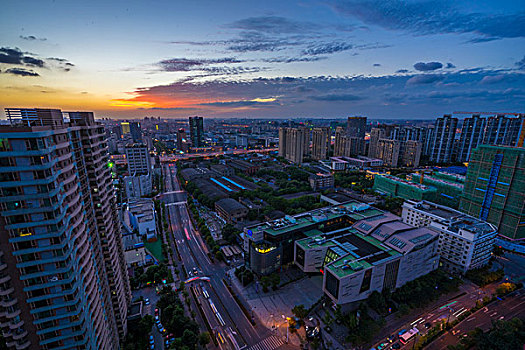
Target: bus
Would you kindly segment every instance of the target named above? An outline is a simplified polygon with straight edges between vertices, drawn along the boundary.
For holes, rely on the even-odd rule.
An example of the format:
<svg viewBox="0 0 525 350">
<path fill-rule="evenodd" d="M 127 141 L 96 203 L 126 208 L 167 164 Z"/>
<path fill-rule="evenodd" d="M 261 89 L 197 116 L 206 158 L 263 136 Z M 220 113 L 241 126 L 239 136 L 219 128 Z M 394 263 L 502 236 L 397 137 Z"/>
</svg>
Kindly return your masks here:
<svg viewBox="0 0 525 350">
<path fill-rule="evenodd" d="M 404 345 L 406 344 L 419 333 L 419 330 L 415 327 L 411 329 L 399 336 L 399 341 Z"/>
</svg>

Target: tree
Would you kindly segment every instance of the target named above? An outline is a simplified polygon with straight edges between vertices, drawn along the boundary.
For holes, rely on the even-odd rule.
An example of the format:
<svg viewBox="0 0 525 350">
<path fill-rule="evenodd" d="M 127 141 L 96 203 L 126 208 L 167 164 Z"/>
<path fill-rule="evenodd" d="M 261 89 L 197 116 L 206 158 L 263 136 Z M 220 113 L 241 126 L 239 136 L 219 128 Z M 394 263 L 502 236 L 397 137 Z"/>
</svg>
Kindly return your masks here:
<svg viewBox="0 0 525 350">
<path fill-rule="evenodd" d="M 198 340 L 200 345 L 204 347 L 210 342 L 210 334 L 207 332 L 201 332 L 199 336 L 199 340 Z"/>
<path fill-rule="evenodd" d="M 195 348 L 196 342 L 197 344 L 198 339 L 195 333 L 192 331 L 188 329 L 185 329 L 182 335 L 182 344 L 186 346 L 191 349 Z"/>
<path fill-rule="evenodd" d="M 303 319 L 307 317 L 308 311 L 303 304 L 299 304 L 301 305 L 297 305 L 292 308 L 292 313 L 297 317 L 300 319 Z"/>
</svg>

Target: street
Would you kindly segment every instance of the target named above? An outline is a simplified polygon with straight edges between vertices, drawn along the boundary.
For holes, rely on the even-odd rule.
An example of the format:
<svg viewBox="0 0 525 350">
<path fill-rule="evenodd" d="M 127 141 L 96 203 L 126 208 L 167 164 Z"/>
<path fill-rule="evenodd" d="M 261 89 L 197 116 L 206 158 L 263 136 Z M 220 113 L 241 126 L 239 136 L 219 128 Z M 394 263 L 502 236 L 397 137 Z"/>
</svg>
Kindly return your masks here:
<svg viewBox="0 0 525 350">
<path fill-rule="evenodd" d="M 205 250 L 206 248 L 199 234 L 193 228 L 185 201 L 185 194 L 180 188 L 176 175 L 176 166 L 164 166 L 167 194 L 162 195 L 162 199 L 167 205 L 169 216 L 169 221 L 173 234 L 170 244 L 175 253 L 175 243 L 179 251 L 186 272 L 190 277 L 195 267 L 198 277 L 208 277 L 209 281 L 192 282 L 188 283 L 187 288 L 194 286 L 198 301 L 202 307 L 208 321 L 219 341 L 220 348 L 227 349 L 240 349 L 247 348 L 271 350 L 277 348 L 271 346 L 257 347 L 258 344 L 263 342 L 272 335 L 271 331 L 261 326 L 255 328 L 246 317 L 224 284 L 225 271 L 222 264 L 212 264 Z M 204 297 L 200 283 L 206 288 L 209 298 Z M 220 342 L 222 337 L 225 343 Z"/>
</svg>

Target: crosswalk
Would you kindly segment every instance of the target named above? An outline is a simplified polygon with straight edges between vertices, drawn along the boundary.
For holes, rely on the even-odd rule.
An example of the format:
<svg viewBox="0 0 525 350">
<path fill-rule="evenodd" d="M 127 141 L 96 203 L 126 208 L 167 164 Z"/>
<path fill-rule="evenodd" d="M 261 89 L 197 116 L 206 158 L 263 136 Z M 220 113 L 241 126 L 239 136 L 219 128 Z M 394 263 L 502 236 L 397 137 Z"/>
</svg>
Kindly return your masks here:
<svg viewBox="0 0 525 350">
<path fill-rule="evenodd" d="M 284 345 L 284 342 L 279 338 L 273 335 L 252 346 L 247 349 L 248 350 L 273 350 L 278 348 L 283 345 Z"/>
</svg>

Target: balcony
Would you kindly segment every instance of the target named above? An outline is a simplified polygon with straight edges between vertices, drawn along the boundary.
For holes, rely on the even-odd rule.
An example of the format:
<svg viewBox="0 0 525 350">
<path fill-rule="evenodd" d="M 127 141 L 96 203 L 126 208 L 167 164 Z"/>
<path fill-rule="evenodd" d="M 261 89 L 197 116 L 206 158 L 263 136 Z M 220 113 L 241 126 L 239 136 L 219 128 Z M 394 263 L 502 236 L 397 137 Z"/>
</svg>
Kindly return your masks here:
<svg viewBox="0 0 525 350">
<path fill-rule="evenodd" d="M 16 343 L 16 348 L 17 350 L 21 350 L 26 349 L 30 347 L 31 343 L 29 340 L 27 340 L 21 344 Z"/>
</svg>

